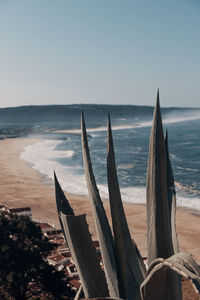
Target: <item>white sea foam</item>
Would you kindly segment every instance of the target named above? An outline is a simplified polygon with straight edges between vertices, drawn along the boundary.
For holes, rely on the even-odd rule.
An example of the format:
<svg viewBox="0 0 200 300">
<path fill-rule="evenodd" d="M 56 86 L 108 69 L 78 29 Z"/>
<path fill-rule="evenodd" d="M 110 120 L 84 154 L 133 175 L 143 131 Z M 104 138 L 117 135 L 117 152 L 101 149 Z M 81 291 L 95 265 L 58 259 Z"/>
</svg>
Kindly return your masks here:
<svg viewBox="0 0 200 300">
<path fill-rule="evenodd" d="M 179 117 L 169 118 L 163 119 L 163 123 L 168 123 L 166 124 L 173 123 L 185 122 L 189 121 L 198 120 L 200 119 L 200 115 L 195 115 L 197 116 L 191 116 Z"/>
<path fill-rule="evenodd" d="M 21 158 L 34 164 L 36 161 L 40 161 L 53 159 L 60 158 L 68 158 L 73 156 L 74 155 L 74 151 L 71 150 L 67 151 L 57 151 L 55 150 L 56 146 L 60 144 L 63 141 L 53 140 L 44 140 L 46 141 L 39 142 L 33 145 L 31 145 L 27 146 L 21 154 Z"/>
<path fill-rule="evenodd" d="M 185 207 L 200 211 L 200 198 L 195 197 L 197 198 L 191 197 L 192 198 L 180 196 L 177 193 L 177 206 L 181 207 Z"/>
<path fill-rule="evenodd" d="M 152 126 L 152 121 L 145 121 L 143 122 L 133 123 L 121 125 L 116 125 L 112 126 L 112 130 L 120 130 L 137 128 L 148 127 Z M 198 116 L 179 117 L 173 118 L 167 118 L 163 119 L 163 124 L 170 124 L 184 122 L 195 120 L 199 120 L 200 119 L 200 115 L 196 115 Z M 79 129 L 67 129 L 65 130 L 57 130 L 53 132 L 56 133 L 64 133 L 77 134 L 81 134 L 81 130 Z M 101 126 L 103 127 L 89 128 L 87 130 L 88 133 L 97 132 L 107 131 L 107 127 L 105 126 Z"/>
<path fill-rule="evenodd" d="M 120 170 L 120 169 L 125 170 L 131 169 L 135 167 L 134 166 L 133 164 L 123 164 L 119 165 L 117 169 Z"/>
<path fill-rule="evenodd" d="M 63 169 L 62 165 L 56 161 L 56 159 L 61 158 L 69 158 L 73 156 L 75 152 L 71 150 L 67 151 L 59 151 L 55 150 L 56 146 L 62 142 L 63 141 L 51 140 L 46 140 L 27 146 L 24 150 L 20 155 L 21 159 L 22 159 L 32 164 L 32 168 L 36 169 L 37 170 L 41 173 L 49 177 L 49 178 L 53 178 L 53 170 L 59 169 Z"/>
<path fill-rule="evenodd" d="M 25 148 L 21 154 L 21 158 L 26 161 L 32 164 L 32 167 L 49 178 L 53 179 L 53 171 L 55 170 L 63 190 L 69 193 L 73 193 L 83 195 L 88 195 L 88 193 L 85 178 L 83 171 L 83 166 L 70 167 L 70 166 L 63 165 L 55 160 L 55 158 L 66 157 L 72 157 L 74 153 L 73 151 L 59 151 L 55 150 L 56 146 L 62 141 L 52 140 L 46 140 L 29 146 Z M 146 200 L 146 194 L 145 187 L 123 187 L 119 190 L 121 191 L 122 201 L 132 203 L 144 204 Z M 177 190 L 177 205 L 182 207 L 186 207 L 198 210 L 200 210 L 200 198 L 194 197 L 183 196 L 183 189 L 181 189 L 176 182 Z M 108 190 L 107 185 L 98 184 L 98 188 L 101 196 L 104 200 L 108 198 Z M 81 169 L 82 169 L 82 174 L 79 174 Z M 127 165 L 126 167 L 131 167 Z M 79 172 L 76 172 L 77 169 Z"/>
<path fill-rule="evenodd" d="M 135 203 L 140 204 L 144 204 L 146 200 L 146 191 L 144 187 L 124 187 L 120 189 L 122 198 L 124 202 Z"/>
</svg>

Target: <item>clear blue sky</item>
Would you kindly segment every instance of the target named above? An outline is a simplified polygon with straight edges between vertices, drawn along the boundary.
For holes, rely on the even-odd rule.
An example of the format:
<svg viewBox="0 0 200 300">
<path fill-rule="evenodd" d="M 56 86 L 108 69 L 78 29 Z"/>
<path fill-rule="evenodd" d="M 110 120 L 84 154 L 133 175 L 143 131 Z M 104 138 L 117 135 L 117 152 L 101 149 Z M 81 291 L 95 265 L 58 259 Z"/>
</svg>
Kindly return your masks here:
<svg viewBox="0 0 200 300">
<path fill-rule="evenodd" d="M 159 86 L 162 106 L 200 106 L 200 0 L 77 0 L 0 0 L 0 107 L 35 104 L 43 104 L 97 103 L 153 105 L 155 101 L 156 91 Z"/>
</svg>

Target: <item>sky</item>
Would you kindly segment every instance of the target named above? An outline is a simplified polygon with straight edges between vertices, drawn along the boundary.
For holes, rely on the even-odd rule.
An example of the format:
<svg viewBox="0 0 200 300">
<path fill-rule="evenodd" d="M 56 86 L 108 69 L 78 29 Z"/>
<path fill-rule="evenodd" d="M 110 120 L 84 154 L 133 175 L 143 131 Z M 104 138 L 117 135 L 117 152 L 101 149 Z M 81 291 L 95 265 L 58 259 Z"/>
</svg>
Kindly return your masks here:
<svg viewBox="0 0 200 300">
<path fill-rule="evenodd" d="M 155 105 L 157 87 L 160 89 L 160 96 L 161 106 L 200 106 L 200 0 L 84 0 L 0 0 L 0 107 L 28 105 L 65 104 L 82 103 L 113 104 Z"/>
</svg>

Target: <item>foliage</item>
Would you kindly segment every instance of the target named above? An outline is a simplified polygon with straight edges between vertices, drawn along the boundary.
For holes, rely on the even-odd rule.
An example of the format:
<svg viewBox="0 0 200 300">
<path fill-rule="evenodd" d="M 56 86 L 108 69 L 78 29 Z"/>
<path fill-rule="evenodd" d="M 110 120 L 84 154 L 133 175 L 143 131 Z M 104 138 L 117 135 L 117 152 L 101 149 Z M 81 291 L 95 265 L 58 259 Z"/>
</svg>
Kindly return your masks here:
<svg viewBox="0 0 200 300">
<path fill-rule="evenodd" d="M 72 295 L 71 290 L 68 286 L 63 272 L 58 271 L 47 263 L 46 258 L 51 253 L 55 246 L 48 241 L 42 234 L 40 227 L 38 226 L 27 217 L 14 215 L 10 215 L 8 216 L 0 216 L 0 286 L 0 291 L 3 299 L 35 299 L 45 297 L 49 297 L 46 299 L 69 299 Z"/>
</svg>

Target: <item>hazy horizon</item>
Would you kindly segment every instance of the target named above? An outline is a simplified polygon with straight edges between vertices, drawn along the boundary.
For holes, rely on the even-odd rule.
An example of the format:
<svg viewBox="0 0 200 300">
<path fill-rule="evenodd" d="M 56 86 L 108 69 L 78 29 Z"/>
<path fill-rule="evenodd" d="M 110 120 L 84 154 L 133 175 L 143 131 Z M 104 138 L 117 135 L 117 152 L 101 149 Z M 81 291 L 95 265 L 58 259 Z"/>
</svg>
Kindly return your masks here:
<svg viewBox="0 0 200 300">
<path fill-rule="evenodd" d="M 112 106 L 134 106 L 149 107 L 154 108 L 155 106 L 155 104 L 150 105 L 152 104 L 147 105 L 143 104 L 124 104 L 106 103 L 94 103 L 90 102 L 92 103 L 60 103 L 42 104 L 28 104 L 12 106 L 6 106 L 0 107 L 0 109 L 15 108 L 27 107 L 36 106 L 77 106 L 86 105 Z M 179 106 L 175 105 L 165 106 L 161 105 L 161 108 L 166 108 L 171 109 L 169 108 L 176 109 L 174 108 L 187 109 L 195 109 L 195 108 L 199 110 L 200 108 L 200 106 Z"/>
<path fill-rule="evenodd" d="M 124 107 L 128 106 L 135 107 L 133 106 L 140 107 L 145 107 L 154 109 L 155 105 L 135 104 L 126 104 L 104 103 L 77 103 L 57 104 L 54 103 L 50 104 L 27 104 L 23 105 L 11 106 L 0 107 L 0 110 L 9 109 L 16 109 L 34 107 L 52 107 L 56 106 L 60 107 L 65 106 L 102 106 L 120 106 Z M 178 105 L 170 106 L 162 106 L 161 104 L 161 109 L 176 109 L 191 110 L 193 113 L 194 109 L 197 109 L 197 114 L 200 109 L 200 106 L 177 106 Z"/>
</svg>

